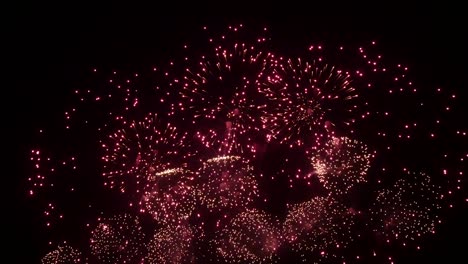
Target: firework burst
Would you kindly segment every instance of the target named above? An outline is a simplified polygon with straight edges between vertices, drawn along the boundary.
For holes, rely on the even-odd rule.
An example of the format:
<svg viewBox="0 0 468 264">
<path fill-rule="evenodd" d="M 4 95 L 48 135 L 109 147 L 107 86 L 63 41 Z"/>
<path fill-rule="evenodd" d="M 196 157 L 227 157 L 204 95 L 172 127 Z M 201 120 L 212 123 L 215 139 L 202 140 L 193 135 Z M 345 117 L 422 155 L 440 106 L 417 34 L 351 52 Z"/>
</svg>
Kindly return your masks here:
<svg viewBox="0 0 468 264">
<path fill-rule="evenodd" d="M 199 179 L 197 179 L 198 183 L 197 191 L 202 203 L 208 208 L 213 210 L 234 209 L 244 208 L 252 203 L 258 195 L 258 189 L 257 182 L 253 173 L 253 169 L 246 160 L 236 156 L 218 156 L 218 157 L 207 160 L 203 165 L 198 174 Z"/>
<path fill-rule="evenodd" d="M 120 129 L 108 136 L 107 140 L 102 143 L 102 147 L 104 151 L 102 158 L 104 164 L 103 168 L 104 170 L 103 175 L 106 180 L 105 184 L 111 188 L 117 188 L 123 193 L 129 192 L 132 194 L 142 195 L 143 190 L 154 177 L 159 172 L 182 165 L 182 162 L 192 154 L 184 153 L 182 149 L 187 146 L 186 143 L 187 133 L 178 132 L 177 128 L 169 124 L 165 124 L 159 120 L 156 114 L 150 114 L 142 121 L 135 121 L 127 122 L 123 121 L 125 128 Z"/>
<path fill-rule="evenodd" d="M 148 244 L 148 253 L 146 257 L 146 261 L 151 264 L 161 264 L 192 263 L 195 261 L 193 254 L 193 242 L 195 234 L 193 230 L 189 226 L 183 225 L 170 225 L 157 231 L 152 240 Z"/>
<path fill-rule="evenodd" d="M 80 251 L 72 247 L 67 245 L 62 245 L 64 246 L 58 246 L 58 248 L 48 253 L 42 258 L 41 263 L 44 264 L 74 264 L 85 263 L 81 253 Z"/>
<path fill-rule="evenodd" d="M 458 119 L 451 116 L 458 95 L 442 88 L 430 89 L 411 81 L 407 65 L 389 63 L 377 52 L 375 41 L 361 46 L 332 46 L 312 45 L 295 59 L 271 51 L 263 34 L 247 41 L 237 34 L 245 28 L 238 25 L 229 27 L 228 34 L 208 38 L 208 45 L 184 44 L 185 59 L 181 62 L 176 60 L 131 73 L 94 69 L 84 88 L 74 89 L 76 100 L 67 105 L 63 123 L 54 121 L 53 129 L 41 128 L 38 133 L 40 144 L 33 147 L 29 157 L 33 166 L 32 174 L 27 180 L 27 194 L 41 206 L 50 247 L 63 239 L 63 230 L 79 230 L 90 226 L 89 221 L 80 222 L 101 213 L 103 209 L 128 203 L 139 218 L 127 214 L 101 218 L 92 227 L 91 236 L 80 240 L 89 242 L 91 251 L 79 251 L 67 246 L 56 247 L 41 259 L 43 263 L 79 263 L 89 261 L 104 263 L 185 263 L 219 261 L 242 263 L 272 262 L 283 253 L 299 257 L 312 256 L 314 262 L 332 257 L 346 263 L 357 259 L 379 254 L 382 243 L 367 244 L 376 240 L 405 246 L 435 232 L 443 205 L 452 207 L 455 190 L 462 189 L 467 152 L 461 141 L 466 139 L 466 129 L 459 128 Z M 392 186 L 385 185 L 394 178 L 385 172 L 397 170 L 431 163 L 430 174 L 407 173 Z M 107 200 L 108 190 L 100 185 L 103 177 L 105 186 L 125 194 L 114 200 Z M 155 232 L 153 238 L 147 242 L 139 219 L 144 219 L 144 228 Z M 448 182 L 457 187 L 442 194 L 440 187 Z M 375 201 L 365 195 L 375 188 L 380 188 Z M 385 245 L 385 253 L 378 257 L 393 260 Z M 294 49 L 288 39 L 288 53 Z M 279 225 L 274 217 L 285 219 Z M 261 210 L 276 213 L 271 216 Z"/>
<path fill-rule="evenodd" d="M 439 217 L 443 195 L 440 185 L 434 183 L 429 175 L 422 173 L 406 172 L 401 179 L 397 180 L 394 185 L 387 189 L 384 189 L 378 192 L 376 201 L 371 211 L 373 219 L 376 224 L 374 231 L 387 242 L 399 241 L 404 245 L 414 241 L 427 234 L 435 232 L 435 226 L 440 222 Z"/>
<path fill-rule="evenodd" d="M 180 94 L 183 101 L 173 108 L 186 110 L 194 124 L 202 124 L 202 130 L 198 131 L 197 135 L 204 145 L 216 148 L 222 155 L 235 154 L 240 154 L 246 151 L 254 152 L 255 137 L 260 136 L 261 123 L 260 116 L 265 107 L 263 98 L 260 94 L 262 87 L 270 83 L 270 75 L 275 64 L 274 55 L 266 51 L 261 45 L 266 39 L 260 38 L 252 44 L 244 43 L 226 43 L 223 36 L 219 45 L 213 44 L 213 51 L 209 51 L 206 55 L 202 55 L 200 61 L 193 66 L 185 69 Z"/>
<path fill-rule="evenodd" d="M 133 261 L 138 261 L 144 253 L 144 241 L 145 237 L 138 219 L 127 214 L 106 218 L 98 219 L 98 223 L 96 227 L 92 232 L 90 242 L 92 254 L 102 263 L 133 263 Z"/>
<path fill-rule="evenodd" d="M 142 201 L 143 211 L 150 213 L 157 222 L 168 223 L 179 222 L 187 219 L 195 208 L 195 194 L 193 184 L 194 176 L 190 171 L 180 168 L 175 169 L 168 169 L 151 175 L 153 180 L 148 183 L 148 187 L 143 196 Z"/>
<path fill-rule="evenodd" d="M 230 262 L 239 263 L 247 262 L 252 263 L 263 263 L 273 261 L 282 242 L 281 232 L 276 223 L 272 218 L 265 213 L 256 209 L 250 209 L 235 216 L 227 226 L 217 232 L 217 237 L 215 241 L 215 245 L 217 253 Z"/>
<path fill-rule="evenodd" d="M 331 195 L 340 196 L 347 193 L 355 185 L 366 181 L 366 176 L 373 156 L 364 143 L 344 137 L 332 137 L 320 151 L 314 151 L 311 160 L 311 164 L 320 181 L 329 192 Z"/>
<path fill-rule="evenodd" d="M 356 103 L 354 99 L 358 97 L 356 90 L 352 85 L 351 76 L 332 66 L 316 61 L 308 62 L 299 58 L 295 60 L 289 59 L 280 65 L 277 69 L 271 86 L 263 90 L 268 99 L 270 109 L 262 119 L 269 132 L 268 138 L 272 140 L 276 139 L 281 143 L 286 143 L 299 146 L 320 144 L 321 140 L 327 138 L 329 134 L 334 135 L 331 126 L 345 124 L 349 125 L 349 121 L 356 109 Z"/>
<path fill-rule="evenodd" d="M 283 234 L 285 238 L 294 250 L 303 251 L 313 251 L 322 255 L 327 251 L 334 251 L 346 247 L 354 238 L 355 234 L 352 227 L 354 227 L 356 210 L 347 208 L 342 204 L 329 197 L 316 197 L 311 200 L 290 206 L 288 214 L 283 226 Z"/>
</svg>

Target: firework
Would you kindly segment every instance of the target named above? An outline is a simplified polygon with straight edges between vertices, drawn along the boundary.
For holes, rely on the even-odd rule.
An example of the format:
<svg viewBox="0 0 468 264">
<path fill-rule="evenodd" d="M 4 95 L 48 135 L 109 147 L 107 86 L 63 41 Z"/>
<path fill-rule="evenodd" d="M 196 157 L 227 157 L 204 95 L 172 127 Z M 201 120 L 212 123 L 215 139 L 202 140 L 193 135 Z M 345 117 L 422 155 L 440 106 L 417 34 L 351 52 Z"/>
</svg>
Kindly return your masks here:
<svg viewBox="0 0 468 264">
<path fill-rule="evenodd" d="M 439 215 L 443 196 L 441 193 L 441 187 L 435 183 L 427 174 L 421 173 L 407 172 L 401 179 L 397 180 L 395 184 L 390 188 L 379 191 L 377 197 L 376 201 L 371 211 L 375 225 L 374 230 L 378 235 L 389 243 L 395 240 L 399 240 L 403 244 L 413 241 L 429 233 L 434 233 L 436 224 L 439 223 Z"/>
<path fill-rule="evenodd" d="M 169 169 L 156 173 L 152 177 L 153 181 L 148 183 L 149 186 L 145 192 L 142 199 L 143 210 L 150 213 L 156 221 L 164 223 L 174 222 L 178 222 L 182 220 L 187 219 L 194 209 L 195 207 L 195 201 L 194 190 L 192 182 L 194 178 L 193 174 L 189 171 L 181 168 Z"/>
<path fill-rule="evenodd" d="M 54 160 L 50 155 L 46 155 L 43 151 L 37 149 L 31 151 L 31 155 L 30 159 L 33 164 L 34 171 L 35 175 L 28 178 L 29 188 L 29 195 L 33 195 L 40 192 L 53 189 L 54 185 L 58 182 L 57 179 L 60 174 L 66 174 L 70 175 L 74 174 L 77 168 L 77 159 L 73 156 L 65 158 L 62 160 Z"/>
<path fill-rule="evenodd" d="M 282 143 L 300 146 L 306 144 L 316 145 L 323 138 L 327 138 L 331 127 L 338 123 L 348 124 L 349 118 L 355 110 L 354 100 L 358 95 L 351 83 L 350 75 L 339 70 L 336 67 L 315 61 L 310 63 L 299 58 L 298 60 L 289 59 L 278 67 L 273 84 L 264 90 L 265 95 L 269 98 L 270 110 L 262 119 L 269 131 L 268 139 L 277 139 Z"/>
<path fill-rule="evenodd" d="M 293 205 L 289 207 L 289 212 L 283 226 L 283 234 L 286 240 L 295 250 L 312 251 L 317 252 L 327 250 L 333 250 L 343 248 L 349 244 L 353 239 L 355 235 L 352 230 L 355 220 L 355 215 L 357 212 L 352 209 L 346 208 L 345 206 L 329 197 L 316 197 L 308 201 Z"/>
<path fill-rule="evenodd" d="M 142 121 L 125 122 L 126 126 L 109 135 L 107 139 L 102 145 L 104 152 L 102 159 L 104 161 L 103 174 L 106 180 L 105 185 L 111 188 L 117 188 L 123 193 L 129 192 L 132 194 L 137 194 L 142 195 L 144 189 L 156 173 L 175 167 L 192 154 L 188 153 L 183 153 L 181 148 L 186 147 L 185 143 L 187 134 L 179 132 L 176 128 L 170 124 L 165 124 L 159 120 L 157 114 L 150 114 Z"/>
<path fill-rule="evenodd" d="M 355 185 L 366 181 L 366 175 L 370 165 L 373 155 L 363 143 L 344 137 L 332 137 L 326 144 L 323 149 L 312 153 L 311 164 L 314 169 L 314 172 L 318 177 L 320 181 L 329 192 L 333 195 L 340 195 L 345 194 Z"/>
<path fill-rule="evenodd" d="M 142 257 L 145 237 L 138 219 L 127 214 L 119 215 L 109 218 L 98 219 L 98 223 L 95 229 L 92 231 L 90 243 L 91 249 L 91 253 L 102 263 L 132 263 Z"/>
<path fill-rule="evenodd" d="M 250 209 L 240 213 L 225 227 L 217 232 L 217 237 L 215 241 L 216 252 L 229 262 L 244 263 L 242 262 L 257 263 L 269 262 L 274 258 L 282 242 L 281 232 L 276 223 L 272 218 L 265 213 L 256 209 Z"/>
<path fill-rule="evenodd" d="M 100 206 L 128 204 L 145 218 L 144 228 L 155 232 L 153 238 L 146 242 L 139 219 L 128 215 L 99 219 L 89 239 L 92 254 L 81 257 L 79 250 L 62 245 L 42 258 L 42 263 L 79 263 L 89 261 L 104 263 L 187 263 L 217 261 L 244 263 L 275 261 L 281 253 L 293 254 L 292 258 L 312 256 L 314 262 L 331 257 L 346 263 L 380 253 L 381 243 L 368 244 L 376 236 L 378 240 L 408 244 L 435 231 L 442 206 L 457 205 L 448 201 L 455 188 L 442 195 L 439 186 L 449 181 L 459 190 L 463 185 L 463 171 L 468 154 L 458 141 L 466 138 L 466 129 L 452 130 L 450 117 L 457 95 L 442 88 L 424 89 L 410 79 L 408 66 L 385 62 L 370 41 L 369 45 L 340 47 L 312 45 L 295 59 L 280 53 L 271 53 L 262 32 L 253 39 L 244 40 L 238 33 L 245 30 L 241 24 L 229 28 L 228 34 L 208 37 L 209 45 L 186 43 L 183 51 L 163 65 L 154 65 L 138 73 L 113 72 L 107 76 L 105 70 L 93 69 L 93 77 L 83 80 L 85 88 L 73 89 L 76 100 L 67 105 L 63 123 L 53 120 L 53 129 L 41 128 L 38 135 L 40 142 L 30 153 L 33 169 L 27 185 L 28 196 L 37 200 L 43 211 L 49 244 L 56 244 L 57 232 L 88 227 L 88 217 L 100 211 Z M 432 163 L 431 175 L 410 173 L 386 189 L 389 176 L 373 172 L 401 170 L 411 163 Z M 105 186 L 123 193 L 119 201 L 106 199 L 108 191 L 94 186 L 97 166 L 101 168 Z M 346 205 L 367 195 L 366 188 L 381 188 L 373 205 L 364 200 L 359 205 L 366 214 Z M 207 150 L 215 153 L 202 163 L 196 154 Z M 291 42 L 286 40 L 287 53 L 296 52 Z M 385 248 L 384 258 L 392 262 L 391 253 Z M 281 215 L 268 215 L 262 210 L 267 208 Z M 275 220 L 276 216 L 285 217 L 281 225 Z M 378 151 L 378 160 L 374 164 L 374 153 L 370 149 Z M 288 205 L 286 212 L 281 209 L 284 201 Z M 177 61 L 179 55 L 185 55 L 183 62 Z M 203 144 L 190 144 L 192 139 Z M 437 171 L 445 176 L 439 180 Z M 421 151 L 421 145 L 430 146 Z"/>
<path fill-rule="evenodd" d="M 182 87 L 180 93 L 182 100 L 181 104 L 174 106 L 189 112 L 192 123 L 204 125 L 197 134 L 203 144 L 217 148 L 221 154 L 239 154 L 247 150 L 255 152 L 254 143 L 256 135 L 260 135 L 261 123 L 260 117 L 265 105 L 259 102 L 265 101 L 260 94 L 261 88 L 269 83 L 271 73 L 275 62 L 273 54 L 266 51 L 261 45 L 264 39 L 260 38 L 254 44 L 227 42 L 223 36 L 219 45 L 213 45 L 213 50 L 202 56 L 200 60 L 192 67 L 187 67 L 183 76 Z"/>
<path fill-rule="evenodd" d="M 148 253 L 146 259 L 150 264 L 163 264 L 167 263 L 171 264 L 182 263 L 194 263 L 193 249 L 194 231 L 189 226 L 183 225 L 178 225 L 174 226 L 170 225 L 156 232 L 152 240 L 148 244 Z"/>
<path fill-rule="evenodd" d="M 246 160 L 236 156 L 218 156 L 218 157 L 207 160 L 198 173 L 198 186 L 197 191 L 202 203 L 208 208 L 217 210 L 228 209 L 244 208 L 253 202 L 254 198 L 258 196 L 257 182 L 253 173 L 253 169 Z"/>
<path fill-rule="evenodd" d="M 82 255 L 80 251 L 72 247 L 67 245 L 62 245 L 64 246 L 58 246 L 58 248 L 46 254 L 42 259 L 41 263 L 44 264 L 73 264 L 84 263 L 84 261 Z"/>
</svg>

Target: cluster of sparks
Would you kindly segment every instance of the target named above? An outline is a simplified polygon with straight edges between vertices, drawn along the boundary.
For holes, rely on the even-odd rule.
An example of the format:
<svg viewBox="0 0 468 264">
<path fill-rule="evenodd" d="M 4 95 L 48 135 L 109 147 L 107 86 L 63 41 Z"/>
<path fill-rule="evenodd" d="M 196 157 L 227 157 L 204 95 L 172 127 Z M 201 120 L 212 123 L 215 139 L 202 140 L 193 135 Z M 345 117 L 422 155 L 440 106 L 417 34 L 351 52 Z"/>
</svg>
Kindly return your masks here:
<svg viewBox="0 0 468 264">
<path fill-rule="evenodd" d="M 259 133 L 261 129 L 258 125 L 264 109 L 267 106 L 258 100 L 258 94 L 262 92 L 262 87 L 268 83 L 275 62 L 274 55 L 263 50 L 259 50 L 256 46 L 243 43 L 234 43 L 233 45 L 215 46 L 214 51 L 202 56 L 200 61 L 193 67 L 187 67 L 183 76 L 182 87 L 180 93 L 182 99 L 177 107 L 190 113 L 193 124 L 203 124 L 202 129 L 197 134 L 204 145 L 216 148 L 223 154 L 234 153 L 255 152 L 254 143 L 254 136 Z"/>
<path fill-rule="evenodd" d="M 191 263 L 193 262 L 193 251 L 194 231 L 188 225 L 170 225 L 172 226 L 167 226 L 157 231 L 153 238 L 148 243 L 148 252 L 145 259 L 147 263 L 154 264 Z"/>
<path fill-rule="evenodd" d="M 156 114 L 150 114 L 141 121 L 124 122 L 125 128 L 118 129 L 116 132 L 110 134 L 106 140 L 101 145 L 105 153 L 102 158 L 104 162 L 104 170 L 103 175 L 106 179 L 105 185 L 111 188 L 118 188 L 123 193 L 130 191 L 133 194 L 141 194 L 148 183 L 157 173 L 169 168 L 174 162 L 174 160 L 180 161 L 187 157 L 180 154 L 190 155 L 178 152 L 184 145 L 186 136 L 186 133 L 179 133 L 175 127 L 161 122 L 158 118 Z"/>
<path fill-rule="evenodd" d="M 145 236 L 139 223 L 139 219 L 126 214 L 104 219 L 101 219 L 95 229 L 91 233 L 90 245 L 92 254 L 102 263 L 132 263 L 140 258 L 143 253 L 143 241 L 145 241 Z"/>
<path fill-rule="evenodd" d="M 323 255 L 329 250 L 335 250 L 344 248 L 347 244 L 351 242 L 355 236 L 352 230 L 356 220 L 355 217 L 356 212 L 347 208 L 343 205 L 331 198 L 320 197 L 316 197 L 308 201 L 293 205 L 291 207 L 284 223 L 283 231 L 287 242 L 291 244 L 296 251 L 314 251 Z"/>
<path fill-rule="evenodd" d="M 314 61 L 309 62 L 300 59 L 294 60 L 290 59 L 278 67 L 273 84 L 264 91 L 268 99 L 270 111 L 264 116 L 263 121 L 270 132 L 268 136 L 270 140 L 276 139 L 283 143 L 300 146 L 307 144 L 319 144 L 321 140 L 333 134 L 332 126 L 339 122 L 349 124 L 349 118 L 356 109 L 357 104 L 352 102 L 358 95 L 356 91 L 351 85 L 350 75 L 339 70 L 332 66 Z"/>
<path fill-rule="evenodd" d="M 97 224 L 89 235 L 90 247 L 89 254 L 83 254 L 68 245 L 60 246 L 43 257 L 42 263 L 82 263 L 85 259 L 91 263 L 191 263 L 215 259 L 233 263 L 264 263 L 279 260 L 280 250 L 289 250 L 302 256 L 309 254 L 317 258 L 337 256 L 362 235 L 355 230 L 366 228 L 374 237 L 388 242 L 399 241 L 405 245 L 411 241 L 419 249 L 419 238 L 436 230 L 444 200 L 452 191 L 443 189 L 426 173 L 406 173 L 389 187 L 381 186 L 382 175 L 374 176 L 372 167 L 375 160 L 392 154 L 393 150 L 419 137 L 434 140 L 440 130 L 440 120 L 434 123 L 435 129 L 426 135 L 430 124 L 418 121 L 417 111 L 403 114 L 380 102 L 373 102 L 372 92 L 385 97 L 400 95 L 406 100 L 413 98 L 417 108 L 424 105 L 415 94 L 418 90 L 408 78 L 408 68 L 399 64 L 393 68 L 385 66 L 381 56 L 371 49 L 360 47 L 349 53 L 356 54 L 351 64 L 335 58 L 328 61 L 323 46 L 309 46 L 310 57 L 293 59 L 279 56 L 266 48 L 267 37 L 261 36 L 252 41 L 235 38 L 244 25 L 230 26 L 228 34 L 209 39 L 209 50 L 199 57 L 187 56 L 181 63 L 170 61 L 168 69 L 156 67 L 151 69 L 159 81 L 148 89 L 137 87 L 139 73 L 120 79 L 115 71 L 105 86 L 112 88 L 104 92 L 76 91 L 80 103 L 85 105 L 90 100 L 104 109 L 103 123 L 98 125 L 94 153 L 100 153 L 102 183 L 123 198 L 132 213 L 98 218 Z M 62 187 L 59 183 L 60 175 L 77 172 L 78 158 L 68 154 L 60 159 L 47 156 L 41 148 L 33 148 L 30 158 L 34 166 L 34 175 L 28 179 L 29 187 L 28 194 L 32 196 Z M 306 200 L 287 204 L 287 211 L 279 217 L 259 207 L 268 200 L 262 189 L 263 184 L 278 187 L 277 179 L 291 171 L 297 174 L 291 178 L 305 180 L 309 191 Z M 375 182 L 377 187 L 374 203 L 369 208 L 357 209 L 345 202 L 357 185 Z M 266 152 L 276 151 L 283 155 L 297 149 L 294 155 L 268 167 L 279 167 L 281 173 L 273 172 L 274 176 L 266 175 L 259 164 L 268 163 Z M 70 131 L 78 127 L 96 132 L 90 124 L 94 117 L 86 116 L 78 126 L 70 121 L 81 117 L 78 106 L 65 115 L 65 130 Z M 442 98 L 442 111 L 449 112 L 456 96 L 451 94 Z M 47 202 L 45 216 L 62 218 L 63 214 L 55 212 L 55 203 Z M 148 216 L 154 232 L 148 236 L 140 219 Z M 348 50 L 341 46 L 328 51 L 336 56 Z M 65 186 L 74 193 L 80 181 Z M 300 160 L 305 159 L 306 167 L 293 167 Z M 462 153 L 453 156 L 462 161 L 468 154 Z M 452 169 L 455 176 L 463 175 L 462 170 Z M 197 251 L 209 252 L 216 257 L 207 257 Z M 460 179 L 452 180 L 460 190 Z M 456 131 L 458 136 L 466 136 L 465 132 Z M 289 188 L 296 192 L 290 178 Z M 184 44 L 184 50 L 190 51 L 190 45 Z"/>
<path fill-rule="evenodd" d="M 355 185 L 366 181 L 367 172 L 370 166 L 372 155 L 367 148 L 367 146 L 358 141 L 344 137 L 339 138 L 332 138 L 329 140 L 321 151 L 315 152 L 311 159 L 311 163 L 319 180 L 330 193 L 334 195 L 340 195 L 345 194 Z"/>
<path fill-rule="evenodd" d="M 156 221 L 161 222 L 180 222 L 186 220 L 195 208 L 195 202 L 194 189 L 191 183 L 193 180 L 189 171 L 181 169 L 169 169 L 155 174 L 155 181 L 152 181 L 149 189 L 145 191 L 142 199 L 143 211 L 146 211 L 151 214 Z"/>
<path fill-rule="evenodd" d="M 382 235 L 388 243 L 398 240 L 401 244 L 405 245 L 426 234 L 435 233 L 435 228 L 439 221 L 438 212 L 441 208 L 441 204 L 443 196 L 440 186 L 432 182 L 430 177 L 423 173 L 416 173 L 408 172 L 390 188 L 379 191 L 372 213 L 378 221 L 375 229 L 379 235 Z"/>
<path fill-rule="evenodd" d="M 52 251 L 45 255 L 42 259 L 42 264 L 77 264 L 86 262 L 82 259 L 82 255 L 80 251 L 70 246 L 66 245 L 61 245 L 63 246 L 58 246 L 58 248 Z"/>
<path fill-rule="evenodd" d="M 237 156 L 224 156 L 206 160 L 198 174 L 199 187 L 197 188 L 201 202 L 208 208 L 216 210 L 220 210 L 245 208 L 253 203 L 258 191 L 257 182 L 251 166 L 244 160 Z"/>
<path fill-rule="evenodd" d="M 236 215 L 227 226 L 217 232 L 217 237 L 215 241 L 216 251 L 225 259 L 231 262 L 238 263 L 242 263 L 246 262 L 253 263 L 262 263 L 270 261 L 276 257 L 277 251 L 282 243 L 281 231 L 277 224 L 265 213 L 255 209 L 251 209 Z"/>
</svg>

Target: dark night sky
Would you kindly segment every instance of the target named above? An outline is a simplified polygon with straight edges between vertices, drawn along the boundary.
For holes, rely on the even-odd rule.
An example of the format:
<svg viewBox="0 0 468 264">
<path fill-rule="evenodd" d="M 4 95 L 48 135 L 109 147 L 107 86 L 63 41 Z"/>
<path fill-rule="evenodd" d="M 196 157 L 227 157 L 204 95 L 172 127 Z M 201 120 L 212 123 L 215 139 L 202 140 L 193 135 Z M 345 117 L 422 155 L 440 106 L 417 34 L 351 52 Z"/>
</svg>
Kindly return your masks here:
<svg viewBox="0 0 468 264">
<path fill-rule="evenodd" d="M 414 66 L 415 74 L 420 82 L 458 90 L 466 101 L 466 56 L 462 17 L 455 12 L 456 7 L 424 6 L 373 6 L 369 12 L 364 4 L 357 7 L 312 4 L 306 8 L 264 8 L 260 13 L 235 5 L 234 9 L 242 10 L 242 15 L 233 13 L 211 12 L 206 9 L 201 13 L 190 12 L 188 7 L 184 10 L 156 7 L 149 8 L 74 6 L 42 6 L 38 4 L 15 9 L 15 16 L 10 25 L 13 46 L 9 54 L 13 59 L 14 95 L 17 103 L 15 107 L 14 130 L 19 143 L 15 155 L 19 172 L 7 177 L 14 177 L 16 206 L 14 210 L 16 231 L 14 247 L 17 251 L 14 263 L 35 263 L 43 253 L 38 248 L 43 242 L 38 231 L 37 216 L 25 197 L 24 185 L 28 151 L 31 145 L 32 131 L 51 116 L 62 113 L 56 109 L 63 106 L 62 98 L 68 94 L 75 81 L 85 74 L 90 67 L 97 66 L 128 69 L 137 69 L 165 61 L 175 52 L 173 46 L 191 37 L 201 25 L 234 22 L 266 24 L 272 31 L 272 37 L 281 48 L 300 43 L 312 39 L 334 39 L 349 42 L 376 39 L 383 44 L 385 54 L 401 58 Z M 450 255 L 451 260 L 446 263 L 463 263 L 462 259 L 468 260 L 462 248 L 466 249 L 468 233 L 465 202 L 449 216 L 449 223 L 441 226 L 441 234 L 428 240 L 425 254 L 414 258 L 427 264 Z M 466 129 L 466 116 L 460 116 L 460 122 Z"/>
</svg>

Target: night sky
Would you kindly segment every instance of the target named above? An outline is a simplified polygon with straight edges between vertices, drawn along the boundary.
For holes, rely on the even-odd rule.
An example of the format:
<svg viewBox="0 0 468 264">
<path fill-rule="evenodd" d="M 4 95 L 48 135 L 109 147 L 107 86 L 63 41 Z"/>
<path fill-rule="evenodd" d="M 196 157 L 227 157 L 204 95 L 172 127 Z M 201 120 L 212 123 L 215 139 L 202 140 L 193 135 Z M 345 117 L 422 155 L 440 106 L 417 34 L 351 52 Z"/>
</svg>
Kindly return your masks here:
<svg viewBox="0 0 468 264">
<path fill-rule="evenodd" d="M 466 114 L 467 110 L 466 75 L 466 44 L 461 16 L 454 12 L 458 7 L 422 6 L 356 6 L 312 5 L 308 8 L 255 8 L 256 12 L 247 7 L 235 6 L 239 13 L 233 12 L 209 11 L 195 12 L 186 7 L 184 11 L 159 7 L 137 8 L 124 6 L 100 8 L 92 6 L 44 6 L 37 4 L 15 9 L 15 17 L 8 27 L 12 34 L 12 50 L 6 51 L 13 59 L 13 72 L 14 86 L 8 88 L 14 92 L 14 140 L 17 171 L 12 175 L 3 175 L 13 180 L 15 188 L 13 216 L 15 231 L 13 238 L 15 253 L 8 263 L 38 263 L 49 250 L 41 216 L 42 211 L 35 202 L 28 198 L 26 180 L 30 173 L 29 151 L 36 146 L 36 130 L 42 127 L 59 127 L 55 120 L 61 119 L 73 89 L 81 86 L 92 68 L 118 69 L 124 72 L 133 72 L 169 61 L 178 51 L 178 47 L 186 40 L 197 39 L 197 30 L 206 25 L 224 25 L 232 23 L 256 24 L 268 26 L 274 47 L 295 55 L 306 43 L 324 40 L 333 43 L 343 43 L 354 45 L 363 41 L 377 40 L 384 55 L 411 65 L 412 75 L 421 87 L 442 87 L 456 92 L 458 100 L 457 112 L 453 114 L 446 129 L 467 131 Z M 464 189 L 453 201 L 453 209 L 444 214 L 446 221 L 437 228 L 438 233 L 422 241 L 423 250 L 415 254 L 404 251 L 394 253 L 398 263 L 439 263 L 435 259 L 452 263 L 465 263 L 468 259 L 466 255 L 468 228 L 466 193 Z M 77 238 L 80 230 L 65 229 L 59 232 Z M 466 137 L 455 146 L 466 153 Z M 415 157 L 415 162 L 427 160 L 427 157 Z M 90 195 L 96 195 L 97 190 L 90 188 Z M 80 205 L 80 201 L 72 200 L 69 204 Z M 90 165 L 87 170 L 97 169 Z M 425 152 L 422 144 L 420 151 Z"/>
</svg>

